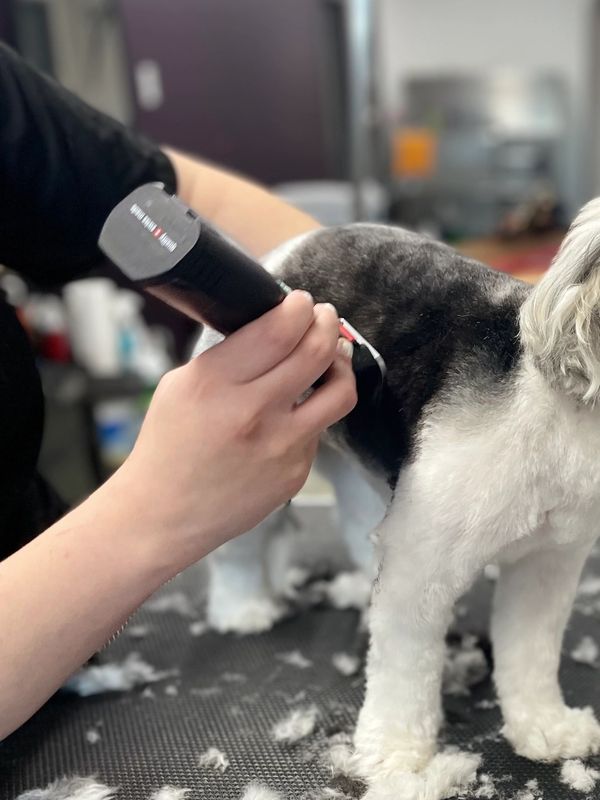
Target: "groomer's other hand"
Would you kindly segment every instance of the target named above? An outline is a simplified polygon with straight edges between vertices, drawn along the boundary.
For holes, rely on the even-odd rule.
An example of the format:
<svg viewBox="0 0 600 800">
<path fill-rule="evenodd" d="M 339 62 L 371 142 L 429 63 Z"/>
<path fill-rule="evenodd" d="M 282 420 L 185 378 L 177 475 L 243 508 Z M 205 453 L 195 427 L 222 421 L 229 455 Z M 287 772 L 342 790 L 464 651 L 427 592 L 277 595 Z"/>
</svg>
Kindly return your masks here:
<svg viewBox="0 0 600 800">
<path fill-rule="evenodd" d="M 151 502 L 157 534 L 166 536 L 183 567 L 230 538 L 255 526 L 270 512 L 297 493 L 304 484 L 317 449 L 319 433 L 351 411 L 356 402 L 356 389 L 350 359 L 343 345 L 338 345 L 338 321 L 335 309 L 329 305 L 314 305 L 309 294 L 295 291 L 276 308 L 185 365 L 169 373 L 160 381 L 133 451 L 119 476 L 142 505 Z M 305 402 L 298 404 L 298 399 L 325 373 L 325 380 Z"/>
</svg>

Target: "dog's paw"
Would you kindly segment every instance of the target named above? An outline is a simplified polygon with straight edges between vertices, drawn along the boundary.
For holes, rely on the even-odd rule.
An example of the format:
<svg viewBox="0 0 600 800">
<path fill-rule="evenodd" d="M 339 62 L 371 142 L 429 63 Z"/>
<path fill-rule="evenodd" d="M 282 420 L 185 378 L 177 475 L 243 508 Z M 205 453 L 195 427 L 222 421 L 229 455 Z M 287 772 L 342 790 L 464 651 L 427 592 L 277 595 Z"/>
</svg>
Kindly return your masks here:
<svg viewBox="0 0 600 800">
<path fill-rule="evenodd" d="M 552 761 L 571 758 L 582 758 L 600 753 L 600 726 L 591 708 L 572 708 L 566 706 L 562 707 L 528 709 L 525 707 L 516 713 L 505 714 L 506 722 L 502 730 L 503 735 L 511 743 L 517 754 L 535 761 Z"/>
<path fill-rule="evenodd" d="M 340 573 L 329 582 L 321 584 L 326 601 L 336 609 L 353 609 L 362 610 L 368 607 L 371 593 L 372 582 L 366 574 L 360 571 Z"/>
<path fill-rule="evenodd" d="M 287 606 L 268 597 L 260 597 L 241 600 L 237 603 L 232 603 L 226 606 L 209 604 L 207 612 L 207 620 L 210 627 L 220 633 L 255 634 L 269 631 L 287 613 Z"/>
<path fill-rule="evenodd" d="M 481 755 L 448 750 L 433 756 L 423 768 L 416 771 L 398 771 L 379 776 L 372 777 L 368 782 L 368 789 L 362 800 L 441 800 L 462 795 L 476 780 L 477 769 L 481 761 Z"/>
<path fill-rule="evenodd" d="M 358 772 L 364 779 L 382 781 L 403 773 L 416 773 L 425 768 L 436 752 L 436 735 L 428 733 L 423 729 L 407 729 L 400 731 L 388 731 L 384 734 L 374 726 L 366 725 L 364 717 L 357 727 L 355 735 L 355 756 Z"/>
</svg>

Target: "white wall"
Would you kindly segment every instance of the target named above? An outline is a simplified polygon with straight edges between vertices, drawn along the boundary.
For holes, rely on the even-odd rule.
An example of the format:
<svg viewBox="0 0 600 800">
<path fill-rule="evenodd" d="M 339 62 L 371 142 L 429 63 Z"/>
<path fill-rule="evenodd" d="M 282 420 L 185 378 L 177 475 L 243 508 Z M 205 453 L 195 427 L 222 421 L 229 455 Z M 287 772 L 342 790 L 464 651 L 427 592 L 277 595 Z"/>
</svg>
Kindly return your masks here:
<svg viewBox="0 0 600 800">
<path fill-rule="evenodd" d="M 402 79 L 409 74 L 438 74 L 445 72 L 477 73 L 503 68 L 552 71 L 563 76 L 572 96 L 566 190 L 572 211 L 595 192 L 600 192 L 596 163 L 591 164 L 590 130 L 595 116 L 590 107 L 593 90 L 591 83 L 594 0 L 380 0 L 379 51 L 382 94 L 386 108 L 397 110 L 401 101 L 400 87 Z"/>
</svg>

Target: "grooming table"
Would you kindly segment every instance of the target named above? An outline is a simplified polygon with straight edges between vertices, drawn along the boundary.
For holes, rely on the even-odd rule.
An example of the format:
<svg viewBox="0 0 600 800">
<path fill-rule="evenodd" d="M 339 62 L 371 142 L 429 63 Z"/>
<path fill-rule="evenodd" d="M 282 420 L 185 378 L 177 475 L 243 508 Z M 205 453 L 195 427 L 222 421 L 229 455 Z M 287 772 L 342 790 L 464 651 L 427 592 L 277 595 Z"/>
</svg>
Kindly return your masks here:
<svg viewBox="0 0 600 800">
<path fill-rule="evenodd" d="M 268 634 L 244 637 L 208 633 L 194 638 L 189 632 L 190 619 L 173 612 L 159 613 L 141 609 L 132 623 L 150 626 L 146 638 L 135 639 L 126 632 L 98 657 L 100 661 L 120 661 L 134 650 L 157 669 L 179 668 L 181 675 L 151 684 L 151 693 L 143 688 L 82 698 L 62 691 L 0 747 L 0 800 L 11 800 L 27 788 L 42 787 L 61 775 L 96 775 L 100 782 L 120 787 L 119 800 L 147 800 L 151 792 L 166 784 L 191 788 L 190 800 L 238 800 L 249 781 L 256 779 L 290 798 L 318 798 L 323 787 L 334 787 L 353 797 L 360 797 L 363 785 L 346 779 L 333 779 L 320 760 L 330 735 L 351 730 L 363 695 L 362 674 L 345 678 L 330 664 L 333 653 L 344 652 L 364 655 L 365 637 L 358 632 L 358 613 L 314 607 L 281 624 Z M 544 800 L 584 797 L 558 783 L 558 766 L 535 764 L 515 756 L 499 734 L 500 716 L 498 708 L 477 708 L 479 702 L 495 698 L 489 677 L 464 697 L 445 697 L 445 741 L 483 754 L 482 770 L 497 780 L 498 797 L 513 798 L 529 779 L 537 778 Z M 589 611 L 594 598 L 588 597 L 587 613 L 575 611 L 566 641 L 561 680 L 569 705 L 592 705 L 600 713 L 599 672 L 592 667 L 575 663 L 567 654 L 585 634 L 600 638 L 600 610 Z M 292 746 L 273 742 L 270 728 L 293 708 L 315 703 L 321 714 L 314 734 Z M 468 612 L 457 620 L 457 629 L 477 634 L 485 631 L 491 592 L 491 583 L 482 578 L 464 603 Z M 231 760 L 226 772 L 198 768 L 197 758 L 210 747 L 217 747 Z M 284 663 L 277 656 L 299 650 L 313 665 L 303 669 Z M 99 732 L 100 740 L 91 744 L 85 737 L 90 728 Z M 600 575 L 597 556 L 587 570 Z M 599 768 L 600 758 L 586 762 Z M 600 781 L 595 796 L 600 797 Z"/>
</svg>

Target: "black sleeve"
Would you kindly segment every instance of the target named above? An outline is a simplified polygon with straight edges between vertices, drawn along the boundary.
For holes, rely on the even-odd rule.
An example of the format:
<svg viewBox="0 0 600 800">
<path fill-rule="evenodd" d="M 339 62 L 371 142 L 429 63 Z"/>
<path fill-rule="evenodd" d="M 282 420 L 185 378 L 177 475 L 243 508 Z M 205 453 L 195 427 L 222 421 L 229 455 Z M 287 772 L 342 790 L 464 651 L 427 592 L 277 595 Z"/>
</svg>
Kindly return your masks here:
<svg viewBox="0 0 600 800">
<path fill-rule="evenodd" d="M 161 181 L 172 194 L 176 191 L 176 178 L 172 164 L 156 145 L 128 130 L 109 117 L 94 110 L 59 85 L 35 71 L 10 49 L 0 43 L 0 262 L 23 274 L 39 284 L 49 286 L 63 283 L 94 267 L 103 258 L 97 247 L 98 234 L 110 210 L 135 187 L 147 182 Z"/>
</svg>

